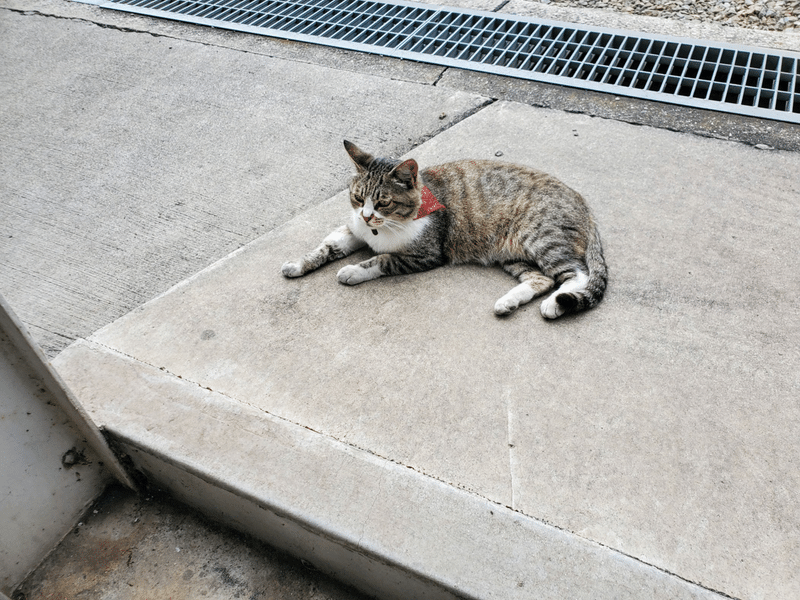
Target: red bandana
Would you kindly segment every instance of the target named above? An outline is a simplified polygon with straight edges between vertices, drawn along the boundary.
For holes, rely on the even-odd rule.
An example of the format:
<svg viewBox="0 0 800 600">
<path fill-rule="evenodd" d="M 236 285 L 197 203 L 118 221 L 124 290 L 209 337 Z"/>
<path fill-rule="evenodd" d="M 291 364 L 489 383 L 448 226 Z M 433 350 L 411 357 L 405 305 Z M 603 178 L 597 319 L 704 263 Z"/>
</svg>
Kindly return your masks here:
<svg viewBox="0 0 800 600">
<path fill-rule="evenodd" d="M 438 201 L 431 191 L 425 186 L 423 186 L 421 196 L 422 203 L 417 215 L 414 219 L 415 220 L 425 217 L 436 211 L 446 209 L 446 206 L 438 202 Z"/>
</svg>

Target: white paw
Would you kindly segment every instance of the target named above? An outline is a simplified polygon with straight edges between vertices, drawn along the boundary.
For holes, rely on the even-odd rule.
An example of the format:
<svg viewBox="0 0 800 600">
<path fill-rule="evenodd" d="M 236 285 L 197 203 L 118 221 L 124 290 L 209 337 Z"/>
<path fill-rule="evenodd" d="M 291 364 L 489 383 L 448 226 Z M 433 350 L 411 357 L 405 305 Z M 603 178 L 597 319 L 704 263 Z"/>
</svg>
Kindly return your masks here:
<svg viewBox="0 0 800 600">
<path fill-rule="evenodd" d="M 372 278 L 368 274 L 368 270 L 363 268 L 358 265 L 349 265 L 340 269 L 337 274 L 338 281 L 344 284 L 351 285 L 355 285 Z"/>
<path fill-rule="evenodd" d="M 542 316 L 549 319 L 554 319 L 564 314 L 566 310 L 558 304 L 555 299 L 558 292 L 550 295 L 549 297 L 542 301 L 540 308 Z"/>
<path fill-rule="evenodd" d="M 301 276 L 303 274 L 301 265 L 298 263 L 287 262 L 282 266 L 281 271 L 284 276 L 292 278 Z"/>
<path fill-rule="evenodd" d="M 496 315 L 506 315 L 515 311 L 518 307 L 531 301 L 535 294 L 534 289 L 527 283 L 521 283 L 507 293 L 496 302 L 494 310 Z"/>
<path fill-rule="evenodd" d="M 519 300 L 509 295 L 506 295 L 497 301 L 494 307 L 494 311 L 496 315 L 507 315 L 515 311 L 520 306 Z"/>
</svg>

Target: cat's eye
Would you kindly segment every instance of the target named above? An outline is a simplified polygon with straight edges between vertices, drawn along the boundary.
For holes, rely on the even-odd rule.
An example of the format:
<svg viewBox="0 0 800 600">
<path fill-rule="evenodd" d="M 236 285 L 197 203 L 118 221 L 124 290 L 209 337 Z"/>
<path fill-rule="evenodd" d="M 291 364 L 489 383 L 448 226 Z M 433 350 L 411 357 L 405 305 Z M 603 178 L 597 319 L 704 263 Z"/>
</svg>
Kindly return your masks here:
<svg viewBox="0 0 800 600">
<path fill-rule="evenodd" d="M 391 202 L 390 200 L 382 199 L 381 199 L 375 204 L 375 208 L 379 209 L 388 207 Z"/>
<path fill-rule="evenodd" d="M 362 197 L 356 194 L 354 194 L 353 197 L 354 201 L 359 204 L 363 204 L 364 202 Z"/>
</svg>

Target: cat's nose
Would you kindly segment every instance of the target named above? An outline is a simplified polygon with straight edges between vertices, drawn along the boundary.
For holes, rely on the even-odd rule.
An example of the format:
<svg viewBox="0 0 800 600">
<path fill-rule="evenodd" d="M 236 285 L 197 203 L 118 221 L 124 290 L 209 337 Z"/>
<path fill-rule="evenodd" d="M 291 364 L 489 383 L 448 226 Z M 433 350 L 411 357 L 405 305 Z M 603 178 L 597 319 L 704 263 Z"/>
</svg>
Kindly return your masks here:
<svg viewBox="0 0 800 600">
<path fill-rule="evenodd" d="M 362 212 L 362 217 L 366 223 L 369 223 L 369 221 L 371 218 L 371 214 L 367 214 L 364 212 Z"/>
</svg>

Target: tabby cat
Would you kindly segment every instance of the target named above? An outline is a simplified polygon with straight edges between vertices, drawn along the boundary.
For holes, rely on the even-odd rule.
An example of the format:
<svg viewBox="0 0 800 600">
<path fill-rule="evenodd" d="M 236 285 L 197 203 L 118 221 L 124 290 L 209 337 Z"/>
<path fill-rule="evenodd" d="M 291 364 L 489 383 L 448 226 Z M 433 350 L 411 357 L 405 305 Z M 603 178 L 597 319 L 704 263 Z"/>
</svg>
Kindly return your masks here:
<svg viewBox="0 0 800 600">
<path fill-rule="evenodd" d="M 383 276 L 419 272 L 444 265 L 471 262 L 500 265 L 521 282 L 495 303 L 494 313 L 505 316 L 537 296 L 556 288 L 541 304 L 541 314 L 551 320 L 566 313 L 591 308 L 602 299 L 607 283 L 607 272 L 596 222 L 582 197 L 553 177 L 526 167 L 497 161 L 463 160 L 430 167 L 420 172 L 416 161 L 376 158 L 347 141 L 343 143 L 358 172 L 350 183 L 350 200 L 353 210 L 352 221 L 329 234 L 320 246 L 297 261 L 284 264 L 281 272 L 287 277 L 298 277 L 368 245 L 377 255 L 362 262 L 339 269 L 337 277 L 342 284 L 354 285 Z"/>
</svg>

